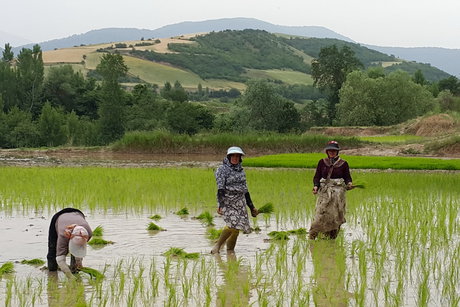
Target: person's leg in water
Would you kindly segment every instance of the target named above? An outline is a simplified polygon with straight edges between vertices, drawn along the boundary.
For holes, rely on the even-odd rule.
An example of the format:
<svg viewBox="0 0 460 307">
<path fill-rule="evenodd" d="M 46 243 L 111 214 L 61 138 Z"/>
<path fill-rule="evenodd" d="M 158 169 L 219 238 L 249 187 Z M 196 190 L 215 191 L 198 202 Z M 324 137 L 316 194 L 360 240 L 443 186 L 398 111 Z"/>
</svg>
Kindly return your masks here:
<svg viewBox="0 0 460 307">
<path fill-rule="evenodd" d="M 307 237 L 311 240 L 315 240 L 317 237 L 319 232 L 316 230 L 312 228 L 310 228 L 309 233 L 309 237 Z"/>
<path fill-rule="evenodd" d="M 225 226 L 220 236 L 215 245 L 211 251 L 212 255 L 213 254 L 219 253 L 222 246 L 232 234 L 232 229 L 226 226 Z"/>
<path fill-rule="evenodd" d="M 326 236 L 330 239 L 336 239 L 338 235 L 340 230 L 340 225 L 338 228 L 330 231 L 326 233 Z"/>
<path fill-rule="evenodd" d="M 229 238 L 227 240 L 227 244 L 226 242 L 227 247 L 227 251 L 231 251 L 230 252 L 234 251 L 234 249 L 236 245 L 237 240 L 240 231 L 237 229 L 230 228 L 232 232 Z"/>
</svg>

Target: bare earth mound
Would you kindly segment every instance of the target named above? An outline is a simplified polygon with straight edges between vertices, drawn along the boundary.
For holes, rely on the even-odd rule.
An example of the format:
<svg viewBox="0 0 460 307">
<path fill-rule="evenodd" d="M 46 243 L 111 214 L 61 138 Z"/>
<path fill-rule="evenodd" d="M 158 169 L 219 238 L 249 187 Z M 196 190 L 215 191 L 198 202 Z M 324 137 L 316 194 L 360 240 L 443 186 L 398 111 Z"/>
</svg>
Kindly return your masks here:
<svg viewBox="0 0 460 307">
<path fill-rule="evenodd" d="M 423 118 L 410 125 L 406 129 L 406 133 L 413 134 L 419 136 L 426 136 L 428 137 L 433 136 L 437 136 L 451 134 L 455 133 L 458 128 L 455 121 L 452 117 L 447 114 L 439 114 Z"/>
</svg>

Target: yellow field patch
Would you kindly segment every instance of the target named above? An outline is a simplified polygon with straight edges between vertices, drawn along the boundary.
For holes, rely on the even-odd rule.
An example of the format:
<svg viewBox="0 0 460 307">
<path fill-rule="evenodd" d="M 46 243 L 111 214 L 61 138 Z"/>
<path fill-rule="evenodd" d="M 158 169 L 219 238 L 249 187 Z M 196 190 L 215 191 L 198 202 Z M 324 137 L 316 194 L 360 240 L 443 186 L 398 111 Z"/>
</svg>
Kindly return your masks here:
<svg viewBox="0 0 460 307">
<path fill-rule="evenodd" d="M 267 70 L 247 69 L 246 75 L 251 78 L 262 79 L 272 79 L 279 80 L 285 83 L 290 84 L 300 84 L 313 85 L 313 80 L 311 75 L 291 70 L 276 70 L 278 69 Z"/>
<path fill-rule="evenodd" d="M 384 68 L 399 64 L 403 63 L 401 62 L 403 61 L 391 61 L 387 62 L 380 62 L 381 66 Z"/>
</svg>

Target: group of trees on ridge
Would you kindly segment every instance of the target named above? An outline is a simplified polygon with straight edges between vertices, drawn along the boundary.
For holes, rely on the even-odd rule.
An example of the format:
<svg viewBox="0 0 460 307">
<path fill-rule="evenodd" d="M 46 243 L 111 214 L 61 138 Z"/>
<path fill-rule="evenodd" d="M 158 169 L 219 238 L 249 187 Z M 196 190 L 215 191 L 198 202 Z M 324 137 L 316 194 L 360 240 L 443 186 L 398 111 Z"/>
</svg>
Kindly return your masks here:
<svg viewBox="0 0 460 307">
<path fill-rule="evenodd" d="M 178 133 L 194 134 L 203 131 L 240 132 L 251 131 L 300 132 L 311 126 L 336 124 L 343 125 L 388 125 L 398 123 L 430 111 L 460 111 L 460 83 L 457 78 L 452 77 L 429 83 L 419 69 L 413 76 L 401 71 L 387 73 L 380 67 L 365 68 L 348 46 L 338 47 L 334 45 L 321 48 L 311 67 L 311 73 L 315 82 L 315 88 L 300 85 L 290 86 L 264 80 L 249 80 L 244 94 L 235 89 L 227 91 L 210 91 L 198 85 L 196 92 L 187 92 L 177 80 L 174 84 L 166 82 L 162 88 L 149 84 L 137 84 L 131 89 L 125 89 L 120 84 L 120 80 L 129 70 L 119 53 L 104 53 L 96 70 L 99 80 L 88 78 L 77 72 L 69 65 L 51 67 L 45 79 L 41 48 L 37 44 L 32 50 L 23 49 L 15 59 L 10 47 L 7 43 L 0 62 L 0 147 L 6 148 L 69 145 L 101 145 L 110 143 L 122 137 L 126 131 L 165 129 Z M 192 103 L 214 96 L 225 97 L 233 102 L 228 113 L 214 114 L 203 103 Z M 306 92 L 317 97 L 300 105 L 293 103 Z M 212 44 L 212 40 L 205 40 L 207 44 Z"/>
</svg>

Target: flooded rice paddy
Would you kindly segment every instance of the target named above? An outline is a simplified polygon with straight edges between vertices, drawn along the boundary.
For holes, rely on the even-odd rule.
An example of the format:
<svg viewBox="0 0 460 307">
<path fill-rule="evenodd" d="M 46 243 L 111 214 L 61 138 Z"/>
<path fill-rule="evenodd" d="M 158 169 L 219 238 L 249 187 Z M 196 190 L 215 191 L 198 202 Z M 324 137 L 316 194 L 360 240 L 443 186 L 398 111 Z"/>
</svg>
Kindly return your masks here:
<svg viewBox="0 0 460 307">
<path fill-rule="evenodd" d="M 271 170 L 247 169 L 248 185 L 257 208 L 268 202 L 274 203 L 275 211 L 272 215 L 262 215 L 250 221 L 256 230 L 250 234 L 240 234 L 234 254 L 227 254 L 224 248 L 218 256 L 208 254 L 215 241 L 207 236 L 209 227 L 193 217 L 207 211 L 213 214 L 215 229 L 221 229 L 225 224 L 215 212 L 215 196 L 214 167 L 121 168 L 113 167 L 1 167 L 0 192 L 0 264 L 14 262 L 14 272 L 0 276 L 0 304 L 9 306 L 312 306 L 459 306 L 460 300 L 460 177 L 458 172 L 432 173 L 404 172 L 353 172 L 354 183 L 366 185 L 365 189 L 347 192 L 348 205 L 347 220 L 337 240 L 308 241 L 305 234 L 290 235 L 287 241 L 268 240 L 270 231 L 284 231 L 302 228 L 308 229 L 313 215 L 315 198 L 311 193 L 312 170 Z M 103 226 L 105 239 L 115 243 L 101 247 L 89 247 L 83 264 L 104 273 L 104 279 L 94 279 L 81 271 L 75 280 L 68 280 L 61 272 L 51 275 L 41 266 L 21 264 L 22 259 L 38 258 L 46 261 L 48 227 L 53 214 L 64 207 L 77 207 L 83 211 L 92 227 Z M 172 247 L 182 248 L 189 253 L 199 253 L 198 259 L 182 259 L 163 255 Z M 161 219 L 154 222 L 166 231 L 146 231 L 153 214 L 161 215 Z M 175 212 L 184 207 L 188 208 L 189 215 L 179 216 Z"/>
</svg>

